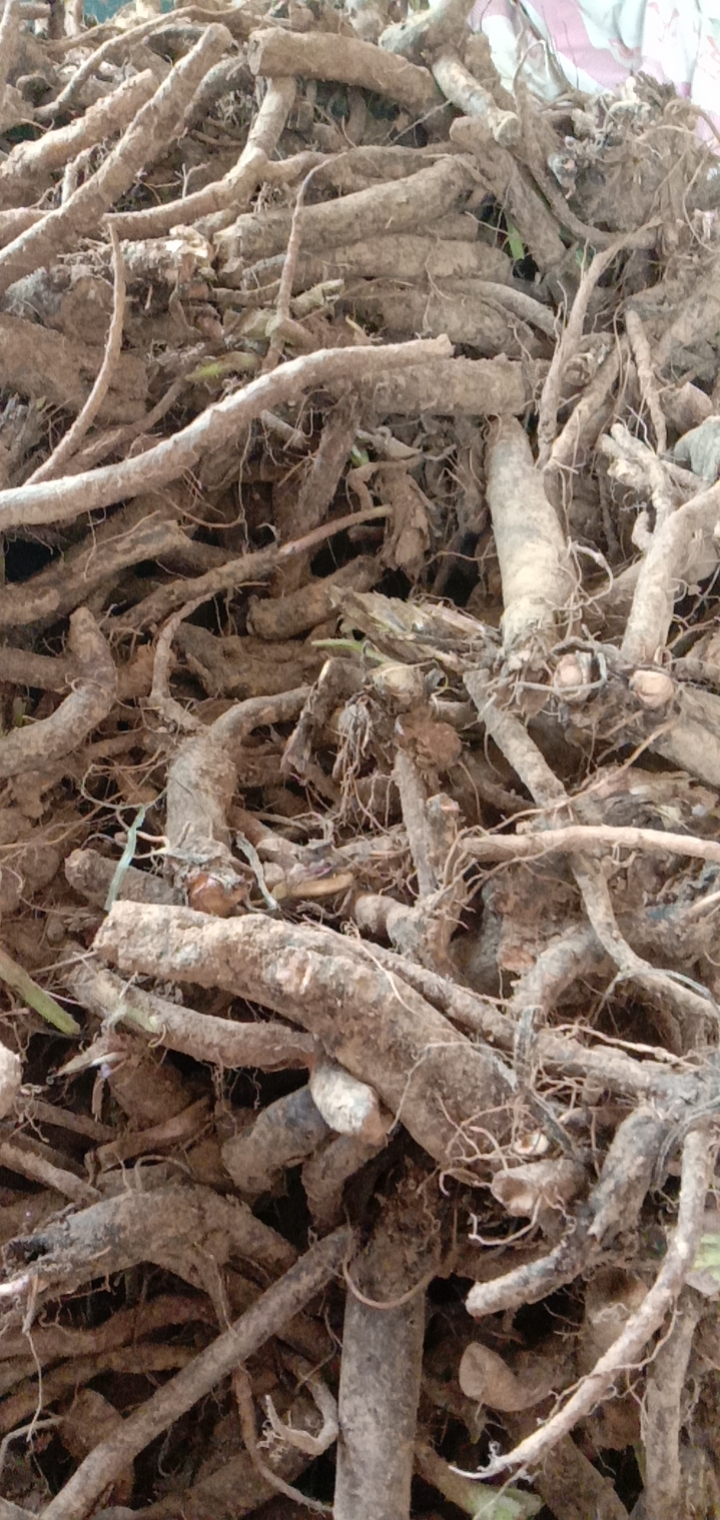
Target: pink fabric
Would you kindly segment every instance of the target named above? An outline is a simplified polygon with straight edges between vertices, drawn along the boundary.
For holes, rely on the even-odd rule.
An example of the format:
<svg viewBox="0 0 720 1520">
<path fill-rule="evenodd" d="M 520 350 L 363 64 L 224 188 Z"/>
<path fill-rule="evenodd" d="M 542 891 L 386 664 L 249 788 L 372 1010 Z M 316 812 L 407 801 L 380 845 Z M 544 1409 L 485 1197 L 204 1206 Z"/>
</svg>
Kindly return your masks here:
<svg viewBox="0 0 720 1520">
<path fill-rule="evenodd" d="M 674 84 L 678 94 L 703 108 L 720 129 L 720 0 L 517 0 L 515 0 L 476 0 L 469 22 L 476 29 L 485 31 L 507 81 L 519 65 L 543 93 L 552 95 L 551 72 L 547 67 L 548 49 L 571 84 L 585 90 L 616 91 L 632 74 L 642 71 L 662 82 Z"/>
<path fill-rule="evenodd" d="M 589 75 L 604 89 L 613 90 L 639 65 L 639 57 L 634 50 L 625 46 L 609 32 L 606 47 L 595 46 L 590 38 L 585 18 L 574 0 L 540 0 L 533 8 L 542 22 L 545 35 L 556 51 L 573 60 L 579 68 Z"/>
<path fill-rule="evenodd" d="M 615 89 L 637 65 L 635 53 L 619 44 L 614 48 L 597 48 L 590 40 L 585 22 L 574 0 L 539 0 L 533 9 L 542 22 L 545 37 L 557 52 L 574 61 L 578 67 L 591 76 L 602 89 Z M 471 14 L 471 24 L 475 30 L 483 29 L 484 20 L 501 16 L 519 36 L 523 25 L 523 13 L 513 0 L 478 0 Z"/>
</svg>

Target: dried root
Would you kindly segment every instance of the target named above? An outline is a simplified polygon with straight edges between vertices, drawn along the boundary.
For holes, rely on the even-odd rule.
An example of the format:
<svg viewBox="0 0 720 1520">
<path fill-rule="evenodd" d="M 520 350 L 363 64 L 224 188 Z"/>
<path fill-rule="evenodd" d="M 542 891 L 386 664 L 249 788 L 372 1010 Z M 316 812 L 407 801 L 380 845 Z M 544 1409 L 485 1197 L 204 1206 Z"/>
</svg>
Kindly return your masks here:
<svg viewBox="0 0 720 1520">
<path fill-rule="evenodd" d="M 715 629 L 720 483 L 716 164 L 663 92 L 638 79 L 632 102 L 561 97 L 552 107 L 504 87 L 460 0 L 403 16 L 379 1 L 183 9 L 87 24 L 79 7 L 9 0 L 0 16 L 0 529 L 5 572 L 0 585 L 0 1231 L 0 1518 L 286 1520 L 310 1510 L 349 1520 L 449 1520 L 450 1514 L 710 1520 L 718 1511 L 718 1155 L 720 647 Z"/>
</svg>

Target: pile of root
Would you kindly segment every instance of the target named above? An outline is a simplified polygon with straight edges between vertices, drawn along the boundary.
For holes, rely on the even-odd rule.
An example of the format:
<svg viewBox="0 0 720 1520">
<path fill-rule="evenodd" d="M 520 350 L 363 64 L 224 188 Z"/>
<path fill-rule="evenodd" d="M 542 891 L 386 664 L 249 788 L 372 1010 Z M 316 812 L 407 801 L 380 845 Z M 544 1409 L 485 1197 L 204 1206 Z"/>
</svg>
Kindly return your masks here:
<svg viewBox="0 0 720 1520">
<path fill-rule="evenodd" d="M 346 1520 L 710 1520 L 720 1512 L 720 1209 L 714 1189 L 720 1134 L 720 628 L 717 622 L 720 539 L 720 167 L 702 114 L 643 77 L 621 98 L 507 92 L 458 0 L 402 17 L 376 0 L 252 0 L 227 8 L 130 6 L 96 27 L 76 1 L 6 0 L 0 21 L 0 530 L 4 555 L 0 627 L 0 1520 L 294 1520 L 311 1510 Z"/>
</svg>

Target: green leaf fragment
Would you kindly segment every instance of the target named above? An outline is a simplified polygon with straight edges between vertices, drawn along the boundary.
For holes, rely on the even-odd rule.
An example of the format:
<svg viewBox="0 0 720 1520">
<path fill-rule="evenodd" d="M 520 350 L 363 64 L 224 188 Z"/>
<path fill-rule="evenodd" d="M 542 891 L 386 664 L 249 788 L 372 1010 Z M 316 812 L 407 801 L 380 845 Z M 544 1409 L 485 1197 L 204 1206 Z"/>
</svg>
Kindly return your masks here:
<svg viewBox="0 0 720 1520">
<path fill-rule="evenodd" d="M 709 1270 L 718 1274 L 718 1283 L 720 1287 L 720 1232 L 701 1236 L 701 1242 L 693 1266 L 693 1270 Z"/>
<path fill-rule="evenodd" d="M 16 963 L 4 950 L 0 948 L 0 979 L 15 992 L 26 1004 L 34 1009 L 44 1020 L 64 1034 L 69 1035 L 80 1033 L 80 1026 L 70 1014 L 49 994 L 38 985 L 21 966 Z"/>
<path fill-rule="evenodd" d="M 526 256 L 526 251 L 525 246 L 516 227 L 511 223 L 507 223 L 507 244 L 514 262 L 521 262 Z"/>
</svg>

